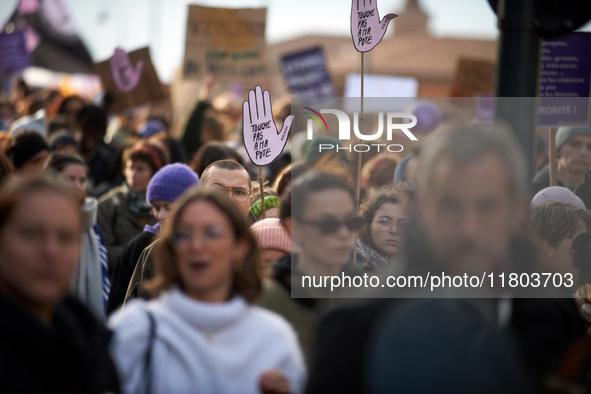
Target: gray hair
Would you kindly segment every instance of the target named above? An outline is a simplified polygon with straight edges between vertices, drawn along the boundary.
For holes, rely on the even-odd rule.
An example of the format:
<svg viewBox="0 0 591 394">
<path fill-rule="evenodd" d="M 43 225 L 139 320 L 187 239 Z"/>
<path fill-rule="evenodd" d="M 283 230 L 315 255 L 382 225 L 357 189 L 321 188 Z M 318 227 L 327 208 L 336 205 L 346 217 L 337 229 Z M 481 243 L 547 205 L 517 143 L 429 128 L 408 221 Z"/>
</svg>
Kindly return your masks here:
<svg viewBox="0 0 591 394">
<path fill-rule="evenodd" d="M 496 126 L 489 128 L 476 125 L 455 125 L 433 135 L 421 144 L 417 177 L 417 192 L 422 193 L 429 189 L 434 170 L 439 161 L 444 158 L 450 159 L 456 164 L 463 165 L 489 154 L 494 154 L 501 158 L 505 166 L 507 178 L 509 182 L 510 191 L 514 197 L 526 196 L 529 192 L 529 184 L 527 176 L 527 165 L 518 141 L 505 127 Z"/>
</svg>

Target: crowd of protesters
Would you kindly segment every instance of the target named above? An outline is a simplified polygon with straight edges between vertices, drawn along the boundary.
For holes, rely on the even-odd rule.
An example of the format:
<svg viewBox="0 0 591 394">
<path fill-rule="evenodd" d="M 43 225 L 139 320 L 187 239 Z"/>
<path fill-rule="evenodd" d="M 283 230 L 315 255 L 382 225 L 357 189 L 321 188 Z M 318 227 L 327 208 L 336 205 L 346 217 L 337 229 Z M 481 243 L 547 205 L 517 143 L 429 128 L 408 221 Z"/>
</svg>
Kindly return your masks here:
<svg viewBox="0 0 591 394">
<path fill-rule="evenodd" d="M 586 330 L 591 322 L 591 185 L 591 128 L 561 127 L 556 134 L 558 186 L 550 187 L 549 166 L 538 160 L 539 173 L 529 180 L 524 156 L 510 132 L 494 127 L 447 123 L 423 139 L 412 155 L 379 153 L 360 166 L 360 202 L 357 197 L 353 155 L 344 149 L 319 150 L 323 142 L 342 149 L 342 142 L 321 135 L 299 151 L 287 149 L 277 161 L 265 168 L 265 190 L 261 192 L 256 172 L 243 147 L 237 108 L 214 109 L 208 99 L 197 102 L 178 138 L 169 132 L 169 119 L 155 115 L 142 118 L 110 113 L 107 106 L 93 104 L 81 97 L 28 89 L 22 83 L 19 95 L 0 103 L 0 386 L 0 392 L 54 393 L 246 393 L 493 392 L 585 392 L 591 388 L 591 341 Z M 363 298 L 351 287 L 304 286 L 305 278 L 411 275 L 440 270 L 456 275 L 489 272 L 558 273 L 573 278 L 567 292 L 539 292 L 529 298 L 508 288 L 488 298 L 463 297 L 452 289 L 443 297 L 415 297 L 410 289 L 366 289 Z"/>
</svg>

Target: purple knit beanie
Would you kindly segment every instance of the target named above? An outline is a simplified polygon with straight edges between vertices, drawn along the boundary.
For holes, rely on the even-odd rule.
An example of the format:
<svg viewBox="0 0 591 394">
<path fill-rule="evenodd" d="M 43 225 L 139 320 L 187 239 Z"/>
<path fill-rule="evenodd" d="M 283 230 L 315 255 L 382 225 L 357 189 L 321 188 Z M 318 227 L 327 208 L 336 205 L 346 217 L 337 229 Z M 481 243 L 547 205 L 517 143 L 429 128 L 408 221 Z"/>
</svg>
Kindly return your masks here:
<svg viewBox="0 0 591 394">
<path fill-rule="evenodd" d="M 542 202 L 549 201 L 555 201 L 572 204 L 582 209 L 586 209 L 584 202 L 576 195 L 572 191 L 567 188 L 558 186 L 554 186 L 550 187 L 547 187 L 539 191 L 533 198 L 530 204 L 534 206 L 539 206 Z"/>
<path fill-rule="evenodd" d="M 151 179 L 147 188 L 146 200 L 151 206 L 153 201 L 160 200 L 171 202 L 175 201 L 188 189 L 199 184 L 199 178 L 195 172 L 186 164 L 174 163 L 165 166 L 155 173 Z"/>
</svg>

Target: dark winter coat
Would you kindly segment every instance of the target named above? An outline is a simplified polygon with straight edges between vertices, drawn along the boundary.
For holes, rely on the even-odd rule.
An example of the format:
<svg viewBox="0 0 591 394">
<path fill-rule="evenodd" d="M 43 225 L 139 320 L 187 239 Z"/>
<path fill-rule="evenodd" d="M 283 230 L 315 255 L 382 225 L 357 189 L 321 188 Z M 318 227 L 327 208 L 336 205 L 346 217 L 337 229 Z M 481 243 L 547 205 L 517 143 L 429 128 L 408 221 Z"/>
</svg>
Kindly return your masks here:
<svg viewBox="0 0 591 394">
<path fill-rule="evenodd" d="M 118 258 L 123 252 L 126 245 L 134 238 L 143 232 L 144 225 L 129 210 L 126 194 L 119 188 L 115 188 L 105 195 L 99 200 L 99 204 L 97 221 L 103 233 L 105 244 L 107 246 L 109 270 L 111 276 L 113 272 Z M 146 224 L 153 225 L 157 221 L 150 215 Z"/>
<path fill-rule="evenodd" d="M 110 331 L 100 323 L 86 310 L 84 306 L 73 298 L 69 298 L 59 305 L 56 309 L 51 327 L 46 326 L 20 307 L 0 294 L 0 380 L 0 391 L 4 393 L 102 393 L 106 392 L 119 393 L 119 382 L 115 366 L 108 353 L 108 347 L 111 337 Z"/>
<path fill-rule="evenodd" d="M 138 261 L 144 249 L 154 241 L 155 235 L 149 232 L 144 231 L 130 242 L 125 249 L 123 253 L 119 258 L 111 278 L 111 288 L 107 305 L 106 313 L 110 314 L 123 304 L 131 280 Z"/>
<path fill-rule="evenodd" d="M 591 172 L 588 171 L 585 175 L 585 179 L 583 184 L 582 184 L 574 190 L 570 189 L 575 194 L 583 201 L 587 209 L 591 209 Z M 532 183 L 532 196 L 541 190 L 545 188 L 550 186 L 549 165 L 546 165 L 537 173 Z M 558 179 L 557 180 L 557 186 L 567 187 Z"/>
</svg>

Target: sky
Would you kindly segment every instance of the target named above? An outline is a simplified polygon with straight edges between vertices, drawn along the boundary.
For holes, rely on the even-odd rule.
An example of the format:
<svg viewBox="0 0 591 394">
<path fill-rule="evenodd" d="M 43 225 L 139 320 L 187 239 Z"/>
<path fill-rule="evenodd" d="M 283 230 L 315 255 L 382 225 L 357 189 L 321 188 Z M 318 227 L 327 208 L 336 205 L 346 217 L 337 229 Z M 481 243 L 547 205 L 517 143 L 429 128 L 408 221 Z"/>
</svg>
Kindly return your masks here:
<svg viewBox="0 0 591 394">
<path fill-rule="evenodd" d="M 196 4 L 215 7 L 249 8 L 268 7 L 266 39 L 270 44 L 309 34 L 350 35 L 350 0 L 153 0 L 62 0 L 68 9 L 72 19 L 95 61 L 101 61 L 110 57 L 117 45 L 128 51 L 148 46 L 160 77 L 165 82 L 169 82 L 177 68 L 181 65 L 184 53 L 186 23 L 188 4 Z M 484 38 L 493 39 L 497 37 L 496 16 L 486 0 L 419 0 L 419 4 L 430 17 L 429 29 L 432 34 L 439 37 Z M 392 12 L 401 13 L 407 0 L 378 0 L 378 10 L 380 15 Z M 0 19 L 3 23 L 15 8 L 19 0 L 0 0 Z M 388 30 L 392 31 L 392 22 Z M 586 30 L 591 28 L 588 23 Z"/>
</svg>

